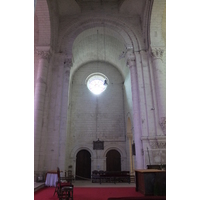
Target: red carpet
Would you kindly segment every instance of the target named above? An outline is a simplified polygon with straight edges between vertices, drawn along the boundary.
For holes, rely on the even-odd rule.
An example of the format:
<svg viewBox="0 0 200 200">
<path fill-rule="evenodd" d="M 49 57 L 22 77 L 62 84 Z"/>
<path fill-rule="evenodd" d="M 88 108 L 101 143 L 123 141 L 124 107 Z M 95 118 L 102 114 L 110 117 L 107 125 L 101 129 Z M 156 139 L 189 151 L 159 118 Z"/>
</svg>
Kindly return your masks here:
<svg viewBox="0 0 200 200">
<path fill-rule="evenodd" d="M 108 188 L 98 188 L 94 187 L 90 188 L 82 187 L 74 187 L 74 200 L 106 200 L 110 197 L 129 197 L 133 196 L 138 197 L 144 196 L 144 195 L 140 193 L 135 191 L 135 188 L 128 187 L 126 188 L 118 188 L 116 187 L 112 188 L 106 187 Z M 34 193 L 34 200 L 58 200 L 57 194 L 56 194 L 53 196 L 55 188 L 53 187 L 46 187 Z"/>
</svg>

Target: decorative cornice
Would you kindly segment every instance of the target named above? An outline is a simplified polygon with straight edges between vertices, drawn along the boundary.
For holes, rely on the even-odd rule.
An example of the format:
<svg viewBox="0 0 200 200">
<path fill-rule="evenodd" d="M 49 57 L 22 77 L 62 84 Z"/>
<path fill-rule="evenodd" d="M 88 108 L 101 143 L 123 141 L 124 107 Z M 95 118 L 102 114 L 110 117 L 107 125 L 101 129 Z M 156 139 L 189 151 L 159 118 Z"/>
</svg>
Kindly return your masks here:
<svg viewBox="0 0 200 200">
<path fill-rule="evenodd" d="M 164 51 L 164 49 L 162 48 L 152 48 L 151 55 L 154 59 L 162 59 Z"/>
</svg>

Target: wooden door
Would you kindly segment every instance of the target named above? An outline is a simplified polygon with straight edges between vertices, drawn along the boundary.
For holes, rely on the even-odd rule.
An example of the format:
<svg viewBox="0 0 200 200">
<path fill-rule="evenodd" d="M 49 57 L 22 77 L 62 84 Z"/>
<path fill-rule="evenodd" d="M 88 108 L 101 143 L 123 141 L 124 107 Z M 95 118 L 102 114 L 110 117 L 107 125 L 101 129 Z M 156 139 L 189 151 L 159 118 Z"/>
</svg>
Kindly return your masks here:
<svg viewBox="0 0 200 200">
<path fill-rule="evenodd" d="M 106 170 L 109 171 L 121 171 L 121 157 L 120 153 L 116 150 L 110 150 L 106 155 Z"/>
<path fill-rule="evenodd" d="M 77 153 L 76 162 L 76 179 L 80 180 L 84 180 L 92 178 L 91 177 L 91 154 L 86 150 L 82 150 Z"/>
</svg>

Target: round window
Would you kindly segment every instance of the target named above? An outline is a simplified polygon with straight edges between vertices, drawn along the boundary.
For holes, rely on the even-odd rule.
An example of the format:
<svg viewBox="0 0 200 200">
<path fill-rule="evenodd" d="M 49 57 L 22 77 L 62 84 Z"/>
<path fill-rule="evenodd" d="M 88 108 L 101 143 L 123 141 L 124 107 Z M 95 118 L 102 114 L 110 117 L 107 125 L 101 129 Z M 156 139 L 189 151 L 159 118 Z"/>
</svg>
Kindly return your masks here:
<svg viewBox="0 0 200 200">
<path fill-rule="evenodd" d="M 92 74 L 86 79 L 86 83 L 89 90 L 93 93 L 97 95 L 102 93 L 107 88 L 108 84 L 108 79 L 104 74 L 98 73 L 94 73 L 96 74 Z"/>
</svg>

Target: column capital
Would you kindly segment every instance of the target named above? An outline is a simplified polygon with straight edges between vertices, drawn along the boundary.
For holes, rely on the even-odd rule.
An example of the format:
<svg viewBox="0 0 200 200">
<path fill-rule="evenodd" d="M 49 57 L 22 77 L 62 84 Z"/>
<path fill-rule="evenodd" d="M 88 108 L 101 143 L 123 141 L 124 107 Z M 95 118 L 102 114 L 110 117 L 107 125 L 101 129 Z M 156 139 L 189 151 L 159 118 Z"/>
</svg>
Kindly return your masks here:
<svg viewBox="0 0 200 200">
<path fill-rule="evenodd" d="M 156 47 L 154 48 L 152 48 L 151 51 L 151 56 L 155 59 L 162 59 L 164 51 L 164 48 L 157 47 L 159 48 Z"/>
<path fill-rule="evenodd" d="M 49 46 L 36 46 L 36 52 L 38 56 L 39 54 L 40 58 L 45 59 L 49 59 L 50 55 L 51 55 L 50 48 Z"/>
<path fill-rule="evenodd" d="M 130 67 L 134 67 L 136 64 L 135 60 L 135 56 L 133 52 L 132 51 L 128 51 L 126 55 L 126 61 L 127 61 L 126 65 L 130 68 Z"/>
</svg>

